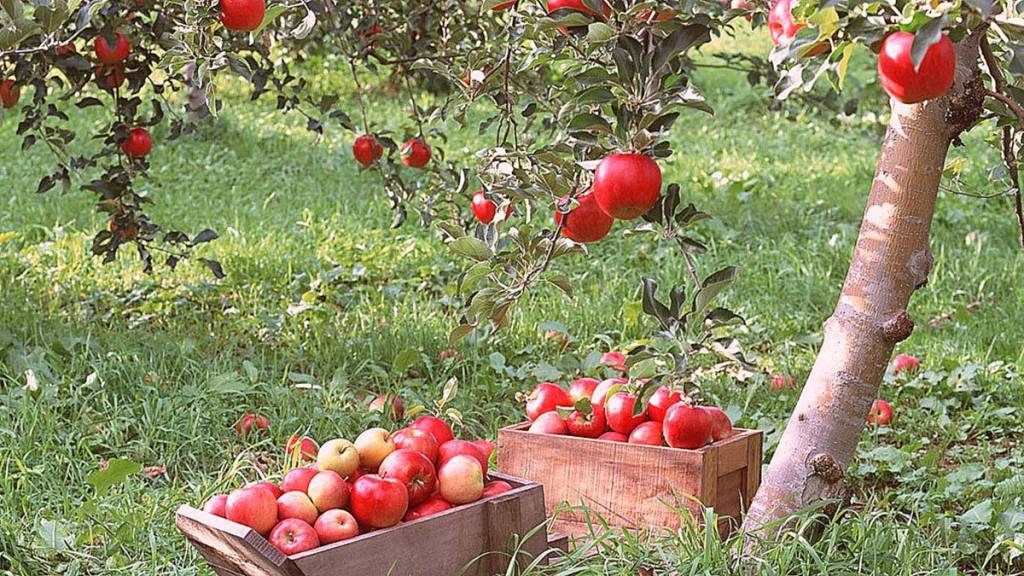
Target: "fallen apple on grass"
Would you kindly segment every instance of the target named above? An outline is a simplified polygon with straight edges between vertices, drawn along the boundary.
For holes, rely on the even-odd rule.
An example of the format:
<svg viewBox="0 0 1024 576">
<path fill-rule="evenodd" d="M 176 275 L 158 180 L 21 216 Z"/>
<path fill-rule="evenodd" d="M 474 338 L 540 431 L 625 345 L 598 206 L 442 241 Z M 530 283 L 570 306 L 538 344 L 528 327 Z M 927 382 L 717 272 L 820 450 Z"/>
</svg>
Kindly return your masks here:
<svg viewBox="0 0 1024 576">
<path fill-rule="evenodd" d="M 916 357 L 909 355 L 901 354 L 893 357 L 892 365 L 894 374 L 898 375 L 902 373 L 912 374 L 916 372 L 920 369 L 920 362 Z"/>
<path fill-rule="evenodd" d="M 893 416 L 893 411 L 892 407 L 887 401 L 880 399 L 875 399 L 872 404 L 867 419 L 868 424 L 875 425 L 887 425 L 891 423 Z"/>
<path fill-rule="evenodd" d="M 252 413 L 247 413 L 242 416 L 235 425 L 235 430 L 238 435 L 243 437 L 248 435 L 254 430 L 259 433 L 268 431 L 270 424 L 268 419 L 264 416 Z"/>
<path fill-rule="evenodd" d="M 316 461 L 319 448 L 317 444 L 313 439 L 307 437 L 302 437 L 295 435 L 290 437 L 285 446 L 285 454 L 291 457 L 298 452 L 300 461 Z"/>
</svg>

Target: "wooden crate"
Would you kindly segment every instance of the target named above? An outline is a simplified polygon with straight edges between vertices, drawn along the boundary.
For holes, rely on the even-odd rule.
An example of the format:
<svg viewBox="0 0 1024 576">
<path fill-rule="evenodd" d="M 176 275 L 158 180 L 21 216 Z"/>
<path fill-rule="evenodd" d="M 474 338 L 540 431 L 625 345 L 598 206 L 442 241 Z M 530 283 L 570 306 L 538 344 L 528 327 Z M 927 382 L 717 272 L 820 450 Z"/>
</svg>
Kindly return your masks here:
<svg viewBox="0 0 1024 576">
<path fill-rule="evenodd" d="M 718 527 L 724 535 L 738 521 L 761 483 L 762 431 L 737 429 L 732 437 L 697 450 L 685 450 L 528 432 L 529 422 L 500 429 L 498 439 L 498 470 L 544 485 L 546 513 L 550 516 L 560 509 L 552 529 L 575 537 L 589 533 L 588 520 L 596 522 L 596 514 L 610 525 L 634 529 L 650 527 L 678 528 L 687 518 L 677 510 L 686 509 L 697 514 L 701 504 L 715 509 L 722 518 Z M 564 503 L 577 508 L 567 510 Z"/>
<path fill-rule="evenodd" d="M 285 555 L 252 529 L 184 505 L 177 511 L 176 525 L 207 561 L 214 572 L 221 576 L 452 576 L 458 574 L 469 576 L 488 576 L 505 572 L 512 550 L 513 534 L 522 537 L 541 526 L 520 548 L 518 562 L 523 565 L 549 548 L 545 522 L 543 489 L 539 484 L 492 472 L 491 477 L 509 482 L 514 489 L 498 496 L 448 510 L 439 514 L 290 556 Z M 551 546 L 565 547 L 564 539 L 556 536 L 551 539 Z M 463 573 L 461 569 L 473 565 Z"/>
</svg>

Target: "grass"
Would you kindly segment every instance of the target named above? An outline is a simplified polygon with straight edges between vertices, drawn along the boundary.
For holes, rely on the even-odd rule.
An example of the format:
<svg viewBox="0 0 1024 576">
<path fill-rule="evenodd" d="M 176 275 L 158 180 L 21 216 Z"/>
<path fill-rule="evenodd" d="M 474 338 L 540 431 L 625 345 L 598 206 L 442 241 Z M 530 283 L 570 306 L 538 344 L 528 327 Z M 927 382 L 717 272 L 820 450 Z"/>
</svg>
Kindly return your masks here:
<svg viewBox="0 0 1024 576">
<path fill-rule="evenodd" d="M 638 313 L 639 277 L 651 274 L 662 285 L 682 283 L 686 273 L 669 248 L 642 238 L 613 238 L 594 248 L 591 258 L 562 262 L 578 288 L 574 301 L 547 290 L 534 295 L 503 334 L 462 343 L 457 359 L 437 359 L 456 320 L 451 305 L 459 266 L 433 232 L 410 224 L 396 232 L 373 174 L 358 173 L 350 157 L 348 136 L 334 130 L 318 145 L 303 131 L 301 121 L 233 97 L 216 128 L 157 147 L 147 188 L 156 201 L 153 216 L 195 232 L 209 225 L 223 235 L 201 253 L 222 261 L 229 277 L 215 283 L 199 265 L 147 277 L 129 256 L 105 267 L 88 254 L 88 239 L 103 223 L 87 193 L 39 196 L 31 192 L 51 161 L 41 149 L 22 154 L 11 117 L 0 126 L 0 174 L 5 202 L 0 208 L 0 548 L 0 574 L 209 574 L 173 527 L 173 509 L 254 478 L 280 473 L 279 445 L 294 431 L 321 439 L 352 434 L 378 419 L 359 408 L 367 393 L 394 389 L 411 403 L 432 404 L 452 377 L 459 385 L 451 406 L 462 412 L 465 435 L 487 435 L 522 416 L 514 396 L 540 380 L 572 378 L 588 353 L 646 336 L 653 326 Z M 914 378 L 887 378 L 881 393 L 897 407 L 895 424 L 866 433 L 851 473 L 854 506 L 836 522 L 820 521 L 821 537 L 813 540 L 791 533 L 758 556 L 764 574 L 899 574 L 1020 573 L 1024 526 L 1024 434 L 1022 264 L 1009 205 L 942 193 L 934 227 L 936 263 L 930 284 L 911 303 L 919 328 L 898 350 L 921 357 L 926 370 Z M 664 167 L 667 179 L 681 184 L 685 198 L 717 216 L 699 231 L 712 250 L 699 261 L 705 273 L 732 263 L 742 266 L 742 278 L 724 298 L 749 321 L 742 339 L 764 370 L 805 377 L 844 277 L 880 143 L 872 132 L 843 128 L 795 106 L 785 113 L 767 110 L 763 88 L 749 88 L 739 73 L 707 69 L 699 81 L 717 115 L 686 114 L 672 133 L 677 154 Z M 677 534 L 598 535 L 599 556 L 572 555 L 546 570 L 563 575 L 660 573 L 735 574 L 740 543 L 684 529 Z M 705 395 L 730 410 L 739 425 L 766 429 L 770 455 L 798 392 L 772 393 L 761 375 L 740 383 L 722 378 L 702 382 Z M 984 171 L 998 160 L 979 129 L 955 155 L 966 163 L 965 182 L 975 192 L 996 192 Z M 248 410 L 268 415 L 273 434 L 244 444 L 234 436 L 232 424 Z M 373 97 L 370 115 L 394 130 L 408 126 L 401 101 Z M 131 474 L 107 489 L 100 463 L 117 459 L 166 468 Z M 471 131 L 451 135 L 449 154 L 467 155 L 478 139 Z M 544 328 L 559 322 L 573 338 L 566 350 L 544 340 Z M 83 131 L 98 124 L 95 112 L 76 111 L 72 124 Z M 752 39 L 719 40 L 715 49 L 731 49 Z"/>
</svg>

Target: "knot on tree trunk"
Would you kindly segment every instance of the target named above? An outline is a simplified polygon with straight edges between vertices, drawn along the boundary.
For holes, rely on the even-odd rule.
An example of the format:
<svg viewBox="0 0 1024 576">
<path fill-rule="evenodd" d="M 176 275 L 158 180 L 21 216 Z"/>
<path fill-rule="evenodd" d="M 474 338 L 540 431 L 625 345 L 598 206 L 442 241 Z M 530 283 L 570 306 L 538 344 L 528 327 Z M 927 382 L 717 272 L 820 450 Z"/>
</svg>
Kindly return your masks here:
<svg viewBox="0 0 1024 576">
<path fill-rule="evenodd" d="M 895 344 L 908 338 L 913 332 L 915 325 L 911 317 L 905 310 L 902 310 L 887 321 L 882 327 L 883 334 L 888 341 Z"/>
<path fill-rule="evenodd" d="M 912 255 L 907 265 L 907 269 L 913 279 L 915 291 L 927 285 L 930 272 L 934 262 L 934 258 L 929 248 L 917 252 Z"/>
<path fill-rule="evenodd" d="M 834 514 L 847 496 L 847 489 L 843 479 L 845 472 L 832 456 L 826 453 L 820 453 L 810 456 L 807 461 L 808 473 L 802 495 L 802 504 L 807 505 L 824 500 L 834 501 L 824 508 L 824 512 L 828 515 Z"/>
<path fill-rule="evenodd" d="M 974 75 L 966 82 L 962 90 L 951 95 L 945 117 L 949 138 L 954 146 L 963 146 L 959 136 L 965 131 L 971 128 L 978 120 L 983 110 L 986 91 L 984 83 L 979 71 L 975 71 Z"/>
</svg>

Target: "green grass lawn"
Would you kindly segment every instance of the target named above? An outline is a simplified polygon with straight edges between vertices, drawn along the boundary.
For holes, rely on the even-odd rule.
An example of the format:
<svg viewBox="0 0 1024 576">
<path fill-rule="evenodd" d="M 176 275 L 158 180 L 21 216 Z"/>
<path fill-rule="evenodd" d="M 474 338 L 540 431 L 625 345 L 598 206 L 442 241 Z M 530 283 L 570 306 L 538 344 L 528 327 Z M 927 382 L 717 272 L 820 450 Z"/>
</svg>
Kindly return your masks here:
<svg viewBox="0 0 1024 576">
<path fill-rule="evenodd" d="M 355 434 L 374 419 L 359 406 L 368 391 L 396 390 L 411 404 L 433 404 L 451 377 L 460 384 L 454 401 L 467 435 L 488 435 L 523 416 L 514 396 L 544 379 L 570 380 L 588 353 L 646 336 L 654 326 L 638 312 L 640 275 L 654 276 L 662 286 L 681 283 L 687 273 L 672 249 L 642 237 L 609 237 L 586 258 L 573 256 L 558 263 L 577 283 L 573 301 L 554 290 L 535 292 L 504 333 L 460 343 L 457 359 L 438 360 L 456 320 L 454 284 L 463 263 L 449 255 L 436 232 L 409 224 L 396 231 L 375 175 L 356 171 L 348 135 L 334 128 L 316 144 L 296 117 L 281 117 L 267 101 L 253 106 L 241 95 L 230 98 L 216 127 L 170 143 L 158 142 L 146 191 L 155 199 L 154 218 L 194 232 L 209 225 L 222 235 L 199 254 L 221 260 L 229 276 L 217 282 L 198 264 L 146 276 L 129 253 L 106 267 L 89 255 L 89 238 L 104 224 L 87 192 L 33 194 L 52 161 L 41 148 L 22 153 L 11 116 L 0 125 L 0 292 L 0 574 L 210 574 L 173 527 L 173 510 L 254 478 L 281 473 L 280 445 L 294 431 L 324 439 Z M 887 379 L 881 392 L 897 409 L 894 425 L 866 433 L 852 471 L 853 507 L 812 541 L 791 533 L 761 556 L 763 574 L 905 574 L 1020 573 L 1024 536 L 1024 391 L 1019 373 L 1024 362 L 1024 265 L 1009 204 L 1004 200 L 983 201 L 942 192 L 934 226 L 932 282 L 911 301 L 918 329 L 898 350 L 921 357 L 925 370 L 915 378 Z M 806 376 L 846 271 L 880 146 L 876 134 L 832 123 L 828 116 L 768 111 L 764 88 L 750 89 L 741 73 L 704 69 L 698 79 L 717 115 L 686 114 L 672 132 L 676 155 L 662 165 L 668 181 L 681 183 L 683 197 L 716 216 L 699 228 L 711 251 L 698 262 L 706 274 L 726 264 L 739 264 L 743 274 L 723 302 L 748 318 L 742 339 L 765 371 Z M 683 530 L 679 534 L 600 539 L 601 556 L 573 555 L 551 570 L 563 574 L 637 574 L 641 567 L 691 574 L 736 574 L 738 544 Z M 770 454 L 799 392 L 773 393 L 761 375 L 741 383 L 719 377 L 702 383 L 706 396 L 738 416 L 737 425 L 766 429 Z M 984 173 L 998 158 L 978 129 L 954 155 L 966 161 L 965 182 L 974 193 L 999 191 Z M 105 491 L 86 482 L 106 459 L 166 467 L 165 473 L 134 474 Z M 234 435 L 232 423 L 251 410 L 272 420 L 272 435 L 243 445 Z M 400 101 L 375 96 L 370 115 L 393 130 L 410 123 Z M 448 154 L 467 157 L 480 140 L 474 130 L 454 133 Z M 573 341 L 563 350 L 543 338 L 548 323 L 564 325 Z M 712 49 L 767 45 L 764 37 L 718 40 Z M 100 123 L 95 110 L 75 112 L 73 124 L 84 131 Z"/>
</svg>

